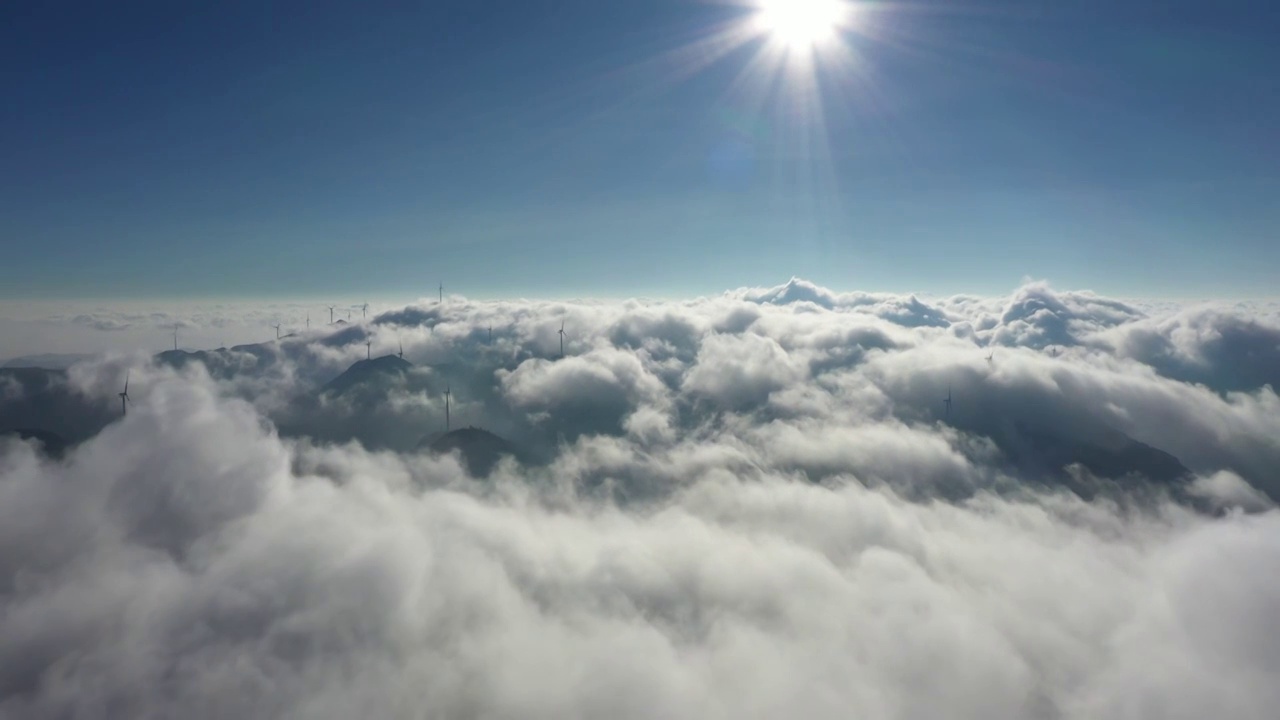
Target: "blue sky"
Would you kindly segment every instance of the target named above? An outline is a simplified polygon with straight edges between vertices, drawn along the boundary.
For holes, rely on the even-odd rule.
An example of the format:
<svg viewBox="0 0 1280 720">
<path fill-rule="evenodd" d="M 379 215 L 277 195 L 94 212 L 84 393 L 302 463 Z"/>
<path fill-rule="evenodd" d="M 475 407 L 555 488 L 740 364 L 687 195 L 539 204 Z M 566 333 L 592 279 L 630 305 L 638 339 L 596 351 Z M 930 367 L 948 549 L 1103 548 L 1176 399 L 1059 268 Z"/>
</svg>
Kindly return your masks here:
<svg viewBox="0 0 1280 720">
<path fill-rule="evenodd" d="M 0 296 L 13 298 L 428 295 L 442 277 L 448 289 L 473 296 L 688 295 L 803 276 L 830 287 L 941 293 L 1007 291 L 1027 276 L 1118 295 L 1273 295 L 1280 258 L 1280 11 L 1263 2 L 862 2 L 842 38 L 845 54 L 819 49 L 808 72 L 760 36 L 700 64 L 715 30 L 750 24 L 751 6 L 680 0 L 288 3 L 6 2 L 0 8 L 0 242 Z M 771 77 L 764 57 L 787 65 Z"/>
</svg>

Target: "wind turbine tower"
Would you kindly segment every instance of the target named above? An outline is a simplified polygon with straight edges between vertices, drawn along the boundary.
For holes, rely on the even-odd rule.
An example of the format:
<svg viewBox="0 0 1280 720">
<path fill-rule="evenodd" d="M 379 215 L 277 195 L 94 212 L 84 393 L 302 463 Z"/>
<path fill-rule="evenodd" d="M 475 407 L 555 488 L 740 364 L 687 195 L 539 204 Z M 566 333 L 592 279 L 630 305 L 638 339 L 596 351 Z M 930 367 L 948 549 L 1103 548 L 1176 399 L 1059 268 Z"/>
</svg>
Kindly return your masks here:
<svg viewBox="0 0 1280 720">
<path fill-rule="evenodd" d="M 562 325 L 558 332 L 560 343 L 560 355 L 563 359 L 564 353 L 565 325 L 564 321 L 562 319 Z"/>
<path fill-rule="evenodd" d="M 399 349 L 398 358 L 403 359 L 404 352 L 403 351 L 403 344 L 401 340 L 399 343 Z"/>
<path fill-rule="evenodd" d="M 443 302 L 443 283 L 441 282 L 439 286 L 439 303 L 442 304 Z"/>
<path fill-rule="evenodd" d="M 178 351 L 178 326 L 176 323 L 173 331 L 174 345 L 174 351 Z"/>
<path fill-rule="evenodd" d="M 330 324 L 332 325 L 334 321 L 333 317 L 335 308 L 334 306 L 328 306 L 328 308 L 330 312 Z"/>
<path fill-rule="evenodd" d="M 951 387 L 949 384 L 948 389 L 948 396 L 944 399 L 945 409 L 945 416 L 947 421 L 949 422 L 950 415 L 952 407 L 952 394 Z"/>
<path fill-rule="evenodd" d="M 280 324 L 276 324 L 272 326 L 275 329 L 276 337 L 277 342 L 280 338 L 280 330 L 281 326 Z"/>
<path fill-rule="evenodd" d="M 450 428 L 450 399 L 451 393 L 448 385 L 447 385 L 445 394 L 446 400 L 446 432 L 449 432 Z"/>
<path fill-rule="evenodd" d="M 306 315 L 306 328 L 308 332 L 309 330 L 310 325 L 309 322 L 309 310 Z"/>
<path fill-rule="evenodd" d="M 128 393 L 129 375 L 127 372 L 126 376 L 126 380 L 123 391 L 118 394 L 122 403 L 122 416 L 127 416 L 127 404 L 130 400 Z"/>
<path fill-rule="evenodd" d="M 367 349 L 367 360 L 371 360 L 371 348 L 372 340 L 365 342 Z"/>
<path fill-rule="evenodd" d="M 367 314 L 368 304 L 366 301 L 362 306 L 362 319 L 367 319 Z"/>
</svg>

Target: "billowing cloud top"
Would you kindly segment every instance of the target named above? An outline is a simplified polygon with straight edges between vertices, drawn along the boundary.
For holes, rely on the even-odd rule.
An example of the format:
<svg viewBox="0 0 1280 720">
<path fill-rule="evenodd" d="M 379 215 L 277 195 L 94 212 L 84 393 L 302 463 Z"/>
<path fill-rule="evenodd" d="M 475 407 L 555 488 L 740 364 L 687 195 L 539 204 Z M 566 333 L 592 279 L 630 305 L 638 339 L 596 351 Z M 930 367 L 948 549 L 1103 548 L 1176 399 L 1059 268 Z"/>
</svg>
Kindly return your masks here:
<svg viewBox="0 0 1280 720">
<path fill-rule="evenodd" d="M 457 297 L 384 310 L 336 328 L 317 322 L 278 341 L 148 357 L 112 355 L 58 370 L 0 369 L 0 427 L 22 430 L 0 440 L 0 717 L 479 717 L 1264 718 L 1280 706 L 1280 648 L 1272 632 L 1280 609 L 1280 476 L 1280 324 L 1269 305 L 1135 303 L 1029 284 L 1006 299 L 839 293 L 796 279 L 786 285 L 682 302 L 474 302 Z M 67 325 L 117 336 L 146 317 L 68 312 Z M 494 438 L 488 447 L 519 449 L 496 465 L 467 456 L 466 437 Z M 447 401 L 450 428 L 486 428 L 442 443 Z M 130 401 L 122 418 L 120 393 L 128 374 Z M 56 437 L 66 452 L 44 453 Z"/>
</svg>

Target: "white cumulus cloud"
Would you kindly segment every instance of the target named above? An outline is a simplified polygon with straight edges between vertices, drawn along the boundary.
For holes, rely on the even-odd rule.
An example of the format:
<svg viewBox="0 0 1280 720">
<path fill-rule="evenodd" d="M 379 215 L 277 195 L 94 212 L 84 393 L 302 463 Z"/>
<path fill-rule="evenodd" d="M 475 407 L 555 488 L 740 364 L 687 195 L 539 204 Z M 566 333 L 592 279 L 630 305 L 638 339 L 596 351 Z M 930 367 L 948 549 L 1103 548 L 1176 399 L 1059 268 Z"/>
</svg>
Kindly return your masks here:
<svg viewBox="0 0 1280 720">
<path fill-rule="evenodd" d="M 559 718 L 1268 718 L 1280 704 L 1279 581 L 1280 405 L 1272 372 L 1280 329 L 1268 306 L 1147 304 L 1029 284 L 1006 299 L 839 293 L 796 279 L 785 285 L 687 301 L 481 302 L 459 297 L 380 310 L 339 328 L 318 323 L 287 338 L 209 353 L 111 354 L 59 370 L 0 370 L 0 439 L 0 717 Z M 444 388 L 449 387 L 452 426 L 483 426 L 525 451 L 475 478 L 462 457 L 420 449 L 444 430 Z M 142 309 L 93 308 L 26 322 L 126 337 L 77 319 L 81 315 L 141 324 L 160 322 Z M 127 374 L 132 402 L 122 418 L 118 394 Z M 256 322 L 219 310 L 228 328 Z M 561 358 L 557 333 L 563 320 L 571 337 Z"/>
</svg>

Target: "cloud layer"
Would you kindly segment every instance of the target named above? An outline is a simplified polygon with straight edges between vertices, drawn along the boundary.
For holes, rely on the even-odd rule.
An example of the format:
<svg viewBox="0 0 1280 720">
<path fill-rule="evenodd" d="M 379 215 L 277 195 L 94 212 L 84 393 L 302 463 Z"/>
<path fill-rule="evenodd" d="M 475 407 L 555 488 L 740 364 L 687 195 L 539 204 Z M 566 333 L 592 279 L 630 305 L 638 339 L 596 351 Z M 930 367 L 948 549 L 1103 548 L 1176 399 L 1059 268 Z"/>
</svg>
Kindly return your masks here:
<svg viewBox="0 0 1280 720">
<path fill-rule="evenodd" d="M 16 439 L 0 441 L 0 717 L 617 717 L 1128 718 L 1269 717 L 1279 702 L 1280 647 L 1272 641 L 1280 608 L 1280 517 L 1271 504 L 1280 492 L 1280 400 L 1274 392 L 1280 333 L 1266 306 L 1146 306 L 1031 284 L 1007 298 L 923 298 L 837 293 L 799 281 L 683 302 L 480 303 L 457 298 L 390 311 L 340 330 L 323 328 L 280 341 L 200 356 L 108 357 L 47 375 L 0 374 L 0 420 L 15 427 L 26 417 L 78 444 L 59 461 Z M 414 450 L 442 428 L 446 386 L 452 423 L 488 427 L 530 451 L 477 480 L 458 459 Z M 31 414 L 55 398 L 98 419 L 56 427 L 58 413 Z M 128 371 L 133 405 L 121 421 L 115 396 Z M 401 351 L 412 369 L 356 362 Z"/>
</svg>

